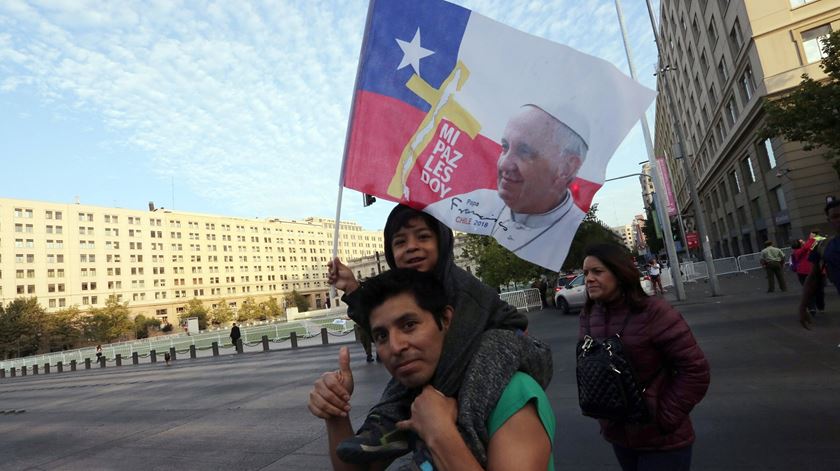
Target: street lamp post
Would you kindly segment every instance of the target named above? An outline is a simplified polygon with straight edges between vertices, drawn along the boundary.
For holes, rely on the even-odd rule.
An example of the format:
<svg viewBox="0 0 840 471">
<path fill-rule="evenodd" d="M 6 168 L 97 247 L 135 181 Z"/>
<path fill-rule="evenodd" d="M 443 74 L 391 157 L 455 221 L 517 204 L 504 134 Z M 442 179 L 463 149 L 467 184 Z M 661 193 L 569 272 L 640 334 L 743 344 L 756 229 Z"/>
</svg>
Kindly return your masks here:
<svg viewBox="0 0 840 471">
<path fill-rule="evenodd" d="M 677 116 L 672 100 L 666 100 L 676 134 L 678 150 L 682 161 L 692 203 L 695 209 L 696 222 L 709 279 L 712 296 L 720 295 L 720 289 L 714 265 L 704 216 L 697 190 L 695 178 L 693 170 L 687 160 L 684 148 L 684 136 L 681 123 Z M 646 0 L 647 7 L 658 53 L 660 65 L 662 58 L 661 42 L 657 31 L 656 24 L 650 0 Z M 668 74 L 662 74 L 661 77 L 666 97 L 671 98 Z"/>
<path fill-rule="evenodd" d="M 661 224 L 672 277 L 676 290 L 677 300 L 685 300 L 685 292 L 679 267 L 679 263 L 670 225 L 670 220 L 667 216 L 664 198 L 665 193 L 663 179 L 659 171 L 654 153 L 650 132 L 645 114 L 640 119 L 645 140 L 649 163 L 653 174 L 653 179 L 656 201 L 656 210 Z M 614 0 L 629 67 L 632 79 L 636 80 L 636 73 L 627 39 L 623 15 L 619 0 Z"/>
</svg>

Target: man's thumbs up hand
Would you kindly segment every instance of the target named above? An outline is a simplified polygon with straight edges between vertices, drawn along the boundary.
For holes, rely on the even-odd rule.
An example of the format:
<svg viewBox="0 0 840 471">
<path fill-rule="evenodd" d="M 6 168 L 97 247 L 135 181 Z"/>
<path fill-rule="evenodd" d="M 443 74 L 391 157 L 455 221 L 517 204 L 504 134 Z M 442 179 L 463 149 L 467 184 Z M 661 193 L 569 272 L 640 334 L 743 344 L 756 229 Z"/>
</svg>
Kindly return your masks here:
<svg viewBox="0 0 840 471">
<path fill-rule="evenodd" d="M 350 355 L 347 347 L 342 347 L 339 352 L 339 370 L 325 373 L 315 382 L 309 397 L 308 407 L 311 413 L 320 418 L 329 419 L 339 417 L 346 417 L 350 407 L 350 398 L 353 392 L 354 386 L 352 371 L 350 367 Z"/>
<path fill-rule="evenodd" d="M 346 389 L 348 397 L 347 396 L 348 401 L 353 392 L 354 386 L 352 371 L 350 365 L 350 356 L 348 347 L 342 347 L 339 352 L 339 368 L 338 373 L 340 382 Z"/>
</svg>

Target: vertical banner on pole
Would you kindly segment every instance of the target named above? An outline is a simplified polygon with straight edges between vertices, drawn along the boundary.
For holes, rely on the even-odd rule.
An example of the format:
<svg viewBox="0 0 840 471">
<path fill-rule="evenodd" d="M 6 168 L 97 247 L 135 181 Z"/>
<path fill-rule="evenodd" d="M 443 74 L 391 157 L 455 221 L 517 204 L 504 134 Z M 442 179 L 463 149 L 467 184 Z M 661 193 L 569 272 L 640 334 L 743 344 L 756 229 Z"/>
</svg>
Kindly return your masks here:
<svg viewBox="0 0 840 471">
<path fill-rule="evenodd" d="M 665 159 L 659 156 L 656 160 L 657 160 L 658 167 L 661 175 L 667 202 L 667 212 L 669 216 L 677 216 L 677 209 L 676 200 L 670 178 L 669 168 Z"/>
</svg>

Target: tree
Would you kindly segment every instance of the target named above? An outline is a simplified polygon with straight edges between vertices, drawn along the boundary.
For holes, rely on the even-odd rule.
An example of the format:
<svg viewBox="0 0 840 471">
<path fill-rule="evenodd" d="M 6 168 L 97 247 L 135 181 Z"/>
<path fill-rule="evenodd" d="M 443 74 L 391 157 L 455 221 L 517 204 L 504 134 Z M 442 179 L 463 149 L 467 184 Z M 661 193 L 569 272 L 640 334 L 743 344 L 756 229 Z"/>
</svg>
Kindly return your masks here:
<svg viewBox="0 0 840 471">
<path fill-rule="evenodd" d="M 529 282 L 546 275 L 549 279 L 553 278 L 553 271 L 539 266 L 521 259 L 500 245 L 491 237 L 467 234 L 464 252 L 464 256 L 480 265 L 476 273 L 483 281 L 491 286 L 499 286 L 514 282 Z M 570 246 L 569 252 L 563 265 L 562 270 L 577 269 L 582 266 L 584 249 L 589 243 L 605 242 L 609 241 L 618 242 L 618 238 L 607 226 L 596 217 L 597 205 L 593 205 L 585 216 Z"/>
<path fill-rule="evenodd" d="M 49 342 L 46 335 L 48 333 L 46 312 L 39 304 L 36 298 L 17 298 L 4 307 L 0 303 L 0 358 L 12 358 L 26 356 L 47 350 Z"/>
<path fill-rule="evenodd" d="M 108 343 L 121 338 L 134 331 L 134 324 L 129 318 L 128 302 L 120 303 L 117 299 L 115 295 L 110 295 L 107 300 L 105 307 L 91 310 L 91 315 L 86 320 L 86 335 L 91 341 Z"/>
<path fill-rule="evenodd" d="M 763 105 L 767 116 L 764 128 L 760 131 L 761 137 L 768 138 L 780 135 L 791 141 L 802 141 L 805 151 L 823 147 L 826 151 L 825 156 L 840 177 L 840 104 L 840 31 L 835 31 L 821 42 L 825 55 L 819 66 L 828 76 L 825 80 L 818 82 L 803 74 L 801 83 L 786 95 L 774 100 L 769 100 Z"/>
<path fill-rule="evenodd" d="M 655 212 L 655 203 L 646 209 L 647 222 L 644 226 L 643 231 L 648 248 L 652 254 L 658 254 L 664 247 L 664 241 L 657 233 L 654 218 L 658 217 Z"/>
<path fill-rule="evenodd" d="M 80 310 L 77 307 L 73 306 L 68 308 L 60 310 L 47 316 L 47 323 L 49 351 L 60 351 L 79 347 L 84 337 L 84 333 L 82 317 Z"/>
<path fill-rule="evenodd" d="M 295 290 L 294 289 L 291 293 L 287 293 L 285 297 L 287 307 L 297 307 L 299 312 L 307 312 L 310 307 L 308 298 Z"/>
<path fill-rule="evenodd" d="M 623 245 L 620 237 L 618 236 L 597 217 L 597 204 L 593 204 L 582 221 L 572 241 L 569 251 L 562 268 L 565 270 L 573 270 L 581 268 L 585 257 L 584 253 L 586 246 L 592 244 L 610 242 Z"/>
<path fill-rule="evenodd" d="M 190 318 L 194 317 L 198 318 L 199 330 L 206 330 L 209 316 L 208 310 L 201 301 L 196 298 L 192 298 L 184 307 L 183 312 L 179 314 L 179 320 L 183 322 Z"/>
<path fill-rule="evenodd" d="M 243 322 L 259 319 L 260 315 L 259 309 L 255 302 L 253 298 L 249 296 L 242 303 L 237 312 L 237 317 L 238 321 Z"/>
<path fill-rule="evenodd" d="M 138 339 L 147 338 L 149 335 L 149 328 L 154 327 L 159 328 L 161 324 L 161 320 L 154 318 L 148 318 L 141 314 L 135 317 L 134 321 L 135 337 Z"/>
<path fill-rule="evenodd" d="M 548 270 L 520 258 L 499 244 L 494 238 L 475 234 L 467 234 L 464 249 L 464 256 L 480 265 L 476 271 L 476 275 L 489 285 L 496 287 L 505 285 L 511 282 L 530 282 L 544 274 Z"/>
<path fill-rule="evenodd" d="M 211 312 L 211 317 L 213 325 L 222 325 L 227 323 L 233 320 L 233 313 L 225 299 L 221 299 L 217 304 L 215 308 Z"/>
<path fill-rule="evenodd" d="M 279 304 L 275 297 L 269 297 L 268 301 L 264 301 L 261 305 L 268 318 L 275 319 L 281 318 L 285 319 L 285 313 L 283 309 Z"/>
</svg>

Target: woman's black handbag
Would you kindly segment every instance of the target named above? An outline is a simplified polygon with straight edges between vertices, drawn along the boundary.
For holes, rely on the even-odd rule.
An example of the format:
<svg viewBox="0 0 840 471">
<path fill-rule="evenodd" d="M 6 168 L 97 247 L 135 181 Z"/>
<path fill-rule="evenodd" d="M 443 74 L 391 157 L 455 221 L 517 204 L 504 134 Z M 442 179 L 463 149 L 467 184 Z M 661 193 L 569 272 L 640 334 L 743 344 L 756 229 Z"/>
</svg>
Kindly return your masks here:
<svg viewBox="0 0 840 471">
<path fill-rule="evenodd" d="M 650 421 L 650 413 L 644 399 L 644 389 L 638 381 L 631 363 L 626 357 L 620 337 L 630 317 L 629 313 L 620 332 L 601 341 L 597 340 L 590 335 L 589 316 L 586 316 L 586 334 L 577 347 L 577 363 L 576 372 L 580 407 L 584 416 L 630 423 L 642 423 Z"/>
</svg>

